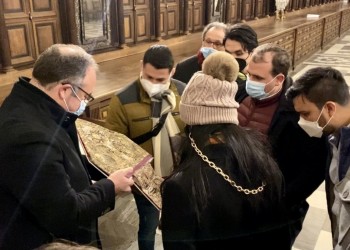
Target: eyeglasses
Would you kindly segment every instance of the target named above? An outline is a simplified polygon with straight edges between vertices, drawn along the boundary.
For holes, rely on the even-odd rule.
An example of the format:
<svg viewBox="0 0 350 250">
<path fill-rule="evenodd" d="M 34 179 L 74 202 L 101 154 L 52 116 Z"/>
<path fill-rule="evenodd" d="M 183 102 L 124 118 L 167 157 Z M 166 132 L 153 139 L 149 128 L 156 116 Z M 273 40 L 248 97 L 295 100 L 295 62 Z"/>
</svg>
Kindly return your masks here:
<svg viewBox="0 0 350 250">
<path fill-rule="evenodd" d="M 203 41 L 206 45 L 211 46 L 218 47 L 222 47 L 223 45 L 220 41 L 216 41 L 214 42 L 209 39 L 207 39 Z"/>
<path fill-rule="evenodd" d="M 78 86 L 70 83 L 63 83 L 63 85 L 68 84 L 70 84 L 73 88 L 72 88 L 74 93 L 76 94 L 74 90 L 74 86 L 75 87 L 77 88 L 85 94 L 85 100 L 84 100 L 86 103 L 91 102 L 95 99 L 92 95 L 86 92 L 85 90 Z M 77 95 L 78 99 L 81 99 L 78 97 Z"/>
</svg>

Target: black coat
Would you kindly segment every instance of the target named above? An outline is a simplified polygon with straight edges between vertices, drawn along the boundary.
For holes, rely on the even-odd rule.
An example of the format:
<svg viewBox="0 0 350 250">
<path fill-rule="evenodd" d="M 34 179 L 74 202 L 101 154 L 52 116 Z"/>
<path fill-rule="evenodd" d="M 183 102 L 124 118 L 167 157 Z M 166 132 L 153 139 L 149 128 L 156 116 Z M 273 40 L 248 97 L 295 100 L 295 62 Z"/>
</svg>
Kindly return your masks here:
<svg viewBox="0 0 350 250">
<path fill-rule="evenodd" d="M 101 180 L 92 185 L 79 151 L 75 122 L 77 116 L 67 113 L 52 99 L 40 90 L 28 83 L 29 79 L 22 78 L 15 85 L 0 109 L 0 242 L 0 249 L 32 249 L 50 241 L 54 238 L 63 238 L 85 244 L 97 240 L 97 218 L 106 211 L 114 207 L 115 197 L 114 184 L 108 179 Z"/>
<path fill-rule="evenodd" d="M 184 250 L 191 249 L 204 250 L 215 249 L 219 250 L 224 249 L 250 250 L 261 249 L 290 249 L 290 239 L 289 226 L 284 223 L 285 210 L 275 197 L 274 204 L 268 201 L 269 206 L 253 209 L 248 201 L 250 197 L 242 192 L 238 192 L 235 188 L 206 163 L 202 164 L 202 159 L 198 159 L 198 163 L 175 174 L 163 182 L 162 199 L 162 215 L 161 220 L 163 244 L 165 250 L 179 249 Z M 208 145 L 202 152 L 226 173 L 235 172 L 236 160 L 225 144 Z M 193 181 L 201 181 L 200 175 L 204 176 L 208 190 L 208 201 L 199 218 L 197 218 L 193 203 L 196 199 L 192 192 Z M 239 181 L 239 173 L 235 173 L 237 185 L 243 184 Z M 194 168 L 201 168 L 197 172 Z"/>
<path fill-rule="evenodd" d="M 286 184 L 286 196 L 289 207 L 301 207 L 307 205 L 306 199 L 310 196 L 325 179 L 326 170 L 327 164 L 328 146 L 327 138 L 324 136 L 321 138 L 310 137 L 298 124 L 300 114 L 295 111 L 292 100 L 287 100 L 285 95 L 286 91 L 292 84 L 292 79 L 288 77 L 284 84 L 278 107 L 273 116 L 268 132 L 268 136 L 273 148 L 273 153 L 284 176 Z"/>
<path fill-rule="evenodd" d="M 193 74 L 202 69 L 202 66 L 199 64 L 197 55 L 194 55 L 182 61 L 177 64 L 175 74 L 171 77 L 173 78 L 180 81 L 185 83 L 186 84 L 187 84 L 193 75 Z"/>
<path fill-rule="evenodd" d="M 300 230 L 309 205 L 306 200 L 317 188 L 325 179 L 327 163 L 328 147 L 327 138 L 324 136 L 321 138 L 310 137 L 298 124 L 300 115 L 295 111 L 292 100 L 287 100 L 285 94 L 287 90 L 292 84 L 292 79 L 288 76 L 284 83 L 278 106 L 271 121 L 268 131 L 268 139 L 272 146 L 273 154 L 282 172 L 285 179 L 286 189 L 286 200 L 290 215 L 290 219 Z M 240 95 L 242 100 L 248 95 L 242 87 Z"/>
</svg>

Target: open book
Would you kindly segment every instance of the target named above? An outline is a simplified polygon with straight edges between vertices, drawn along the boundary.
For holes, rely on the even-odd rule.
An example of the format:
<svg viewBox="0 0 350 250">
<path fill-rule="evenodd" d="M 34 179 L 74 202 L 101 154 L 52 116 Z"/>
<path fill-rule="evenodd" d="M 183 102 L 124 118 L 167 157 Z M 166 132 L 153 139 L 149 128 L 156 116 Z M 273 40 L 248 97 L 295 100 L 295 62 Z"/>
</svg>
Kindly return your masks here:
<svg viewBox="0 0 350 250">
<path fill-rule="evenodd" d="M 81 119 L 77 119 L 76 124 L 80 139 L 87 158 L 91 164 L 107 177 L 108 175 L 117 170 L 130 167 L 134 167 L 134 175 L 135 186 L 159 211 L 161 208 L 161 204 L 160 185 L 164 179 L 156 175 L 150 163 L 153 158 L 143 149 L 126 136 L 120 133 L 113 131 L 91 122 Z"/>
</svg>

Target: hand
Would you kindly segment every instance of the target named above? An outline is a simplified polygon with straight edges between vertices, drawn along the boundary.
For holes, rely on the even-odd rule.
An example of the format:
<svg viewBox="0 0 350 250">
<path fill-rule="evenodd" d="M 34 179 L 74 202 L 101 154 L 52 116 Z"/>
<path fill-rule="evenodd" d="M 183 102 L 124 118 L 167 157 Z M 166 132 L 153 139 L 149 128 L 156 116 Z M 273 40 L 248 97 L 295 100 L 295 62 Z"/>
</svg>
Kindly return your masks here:
<svg viewBox="0 0 350 250">
<path fill-rule="evenodd" d="M 131 166 L 130 168 L 118 170 L 109 175 L 108 179 L 109 179 L 114 183 L 115 189 L 116 194 L 119 194 L 123 192 L 131 192 L 131 187 L 134 183 L 133 179 L 132 178 L 133 169 Z"/>
</svg>

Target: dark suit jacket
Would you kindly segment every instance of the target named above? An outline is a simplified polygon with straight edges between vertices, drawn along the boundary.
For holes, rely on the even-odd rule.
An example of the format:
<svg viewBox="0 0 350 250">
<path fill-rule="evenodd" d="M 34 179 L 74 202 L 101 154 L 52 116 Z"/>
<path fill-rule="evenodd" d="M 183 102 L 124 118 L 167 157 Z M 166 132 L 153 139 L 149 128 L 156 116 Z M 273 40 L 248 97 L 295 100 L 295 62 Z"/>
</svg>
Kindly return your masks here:
<svg viewBox="0 0 350 250">
<path fill-rule="evenodd" d="M 14 86 L 11 93 L 6 99 L 0 109 L 0 227 L 0 249 L 32 249 L 50 241 L 54 238 L 63 238 L 83 244 L 87 244 L 97 240 L 97 218 L 107 211 L 114 207 L 115 201 L 114 183 L 107 179 L 101 180 L 92 185 L 79 151 L 76 128 L 74 123 L 77 116 L 65 112 L 56 102 L 43 92 L 27 82 L 30 80 L 22 77 Z"/>
<path fill-rule="evenodd" d="M 185 83 L 186 84 L 187 84 L 193 75 L 193 74 L 202 69 L 201 65 L 198 63 L 198 59 L 197 55 L 194 55 L 182 61 L 177 64 L 175 73 L 173 76 L 173 78 Z"/>
</svg>

